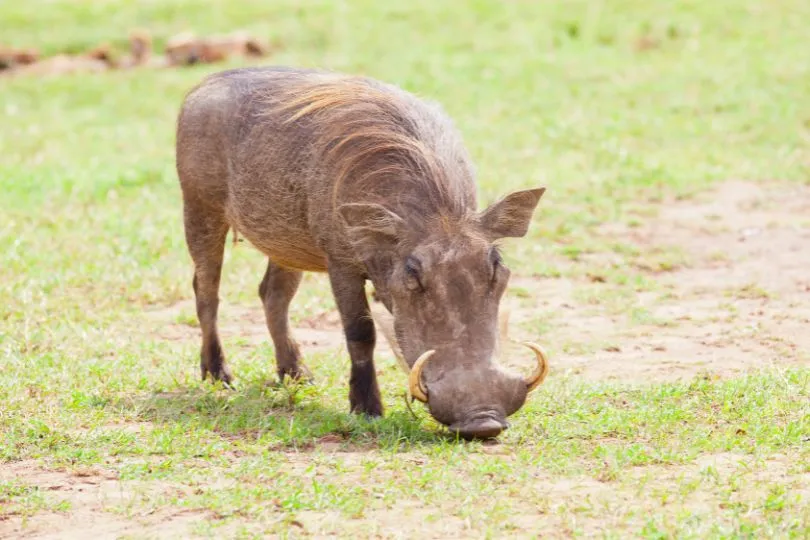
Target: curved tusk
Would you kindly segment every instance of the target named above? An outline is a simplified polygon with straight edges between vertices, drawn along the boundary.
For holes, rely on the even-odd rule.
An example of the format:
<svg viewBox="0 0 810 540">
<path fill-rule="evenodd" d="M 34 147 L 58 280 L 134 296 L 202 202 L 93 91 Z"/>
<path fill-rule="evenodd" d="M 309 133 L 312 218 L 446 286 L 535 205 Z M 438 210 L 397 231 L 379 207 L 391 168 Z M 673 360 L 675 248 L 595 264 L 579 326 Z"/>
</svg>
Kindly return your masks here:
<svg viewBox="0 0 810 540">
<path fill-rule="evenodd" d="M 547 356 L 544 350 L 537 344 L 529 342 L 525 342 L 522 344 L 531 350 L 535 353 L 538 364 L 534 372 L 529 377 L 525 377 L 524 380 L 528 388 L 528 392 L 531 392 L 537 388 L 545 379 L 548 373 L 548 365 Z"/>
<path fill-rule="evenodd" d="M 430 350 L 423 353 L 415 362 L 409 374 L 409 392 L 413 398 L 417 399 L 425 403 L 428 401 L 427 392 L 422 385 L 421 380 L 421 373 L 425 363 L 435 354 L 435 350 Z"/>
</svg>

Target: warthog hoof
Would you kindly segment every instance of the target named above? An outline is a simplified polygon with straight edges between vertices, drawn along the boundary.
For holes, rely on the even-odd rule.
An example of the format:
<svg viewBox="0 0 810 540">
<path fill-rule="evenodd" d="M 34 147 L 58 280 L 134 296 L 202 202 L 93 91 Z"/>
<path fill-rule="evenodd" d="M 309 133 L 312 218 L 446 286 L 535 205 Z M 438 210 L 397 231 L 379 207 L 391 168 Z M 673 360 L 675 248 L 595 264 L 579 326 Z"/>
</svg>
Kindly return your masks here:
<svg viewBox="0 0 810 540">
<path fill-rule="evenodd" d="M 224 364 L 220 366 L 220 368 L 215 371 L 210 370 L 204 363 L 201 366 L 201 377 L 204 382 L 210 374 L 212 381 L 222 381 L 225 386 L 229 388 L 233 388 L 233 382 L 234 378 L 230 371 L 230 368 Z"/>
<path fill-rule="evenodd" d="M 279 383 L 283 384 L 285 378 L 289 378 L 294 381 L 309 384 L 314 383 L 314 378 L 310 370 L 303 364 L 299 363 L 295 368 L 279 368 L 278 373 Z"/>
</svg>

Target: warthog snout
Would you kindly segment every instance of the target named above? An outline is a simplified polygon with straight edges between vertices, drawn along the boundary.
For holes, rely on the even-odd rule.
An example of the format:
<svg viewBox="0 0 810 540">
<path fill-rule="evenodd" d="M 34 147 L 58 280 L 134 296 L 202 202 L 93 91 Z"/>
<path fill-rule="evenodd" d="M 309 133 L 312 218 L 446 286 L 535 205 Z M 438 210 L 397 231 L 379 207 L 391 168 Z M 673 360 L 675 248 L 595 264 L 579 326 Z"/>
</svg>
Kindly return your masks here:
<svg viewBox="0 0 810 540">
<path fill-rule="evenodd" d="M 458 422 L 447 427 L 450 431 L 456 433 L 461 437 L 467 439 L 485 439 L 497 437 L 504 430 L 508 428 L 508 422 L 503 418 L 503 414 L 496 411 L 490 411 L 488 412 L 480 413 L 469 419 L 463 422 Z"/>
<path fill-rule="evenodd" d="M 481 368 L 473 369 L 458 362 L 430 363 L 436 355 L 436 350 L 425 351 L 414 363 L 409 373 L 409 391 L 412 397 L 426 403 L 433 417 L 447 426 L 449 430 L 466 439 L 483 439 L 495 437 L 509 427 L 506 418 L 518 410 L 525 402 L 527 395 L 542 383 L 548 372 L 548 364 L 546 355 L 542 348 L 533 343 L 524 343 L 534 353 L 537 364 L 531 375 L 523 377 L 510 373 L 491 363 Z M 446 365 L 454 366 L 447 370 Z"/>
</svg>

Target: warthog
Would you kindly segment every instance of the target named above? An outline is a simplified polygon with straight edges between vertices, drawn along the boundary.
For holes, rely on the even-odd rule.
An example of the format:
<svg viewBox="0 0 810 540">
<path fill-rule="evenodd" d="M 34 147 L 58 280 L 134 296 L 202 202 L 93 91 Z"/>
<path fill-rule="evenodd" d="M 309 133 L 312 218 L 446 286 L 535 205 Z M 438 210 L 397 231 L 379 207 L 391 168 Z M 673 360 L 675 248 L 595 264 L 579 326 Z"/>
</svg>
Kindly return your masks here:
<svg viewBox="0 0 810 540">
<path fill-rule="evenodd" d="M 187 95 L 178 118 L 176 158 L 183 199 L 186 240 L 195 267 L 193 285 L 202 335 L 201 374 L 229 383 L 233 377 L 224 357 L 216 325 L 221 268 L 227 232 L 232 228 L 268 257 L 268 265 L 259 290 L 275 352 L 279 376 L 310 377 L 289 328 L 288 309 L 305 271 L 327 272 L 342 322 L 351 362 L 349 398 L 351 411 L 379 417 L 383 411 L 374 365 L 375 328 L 364 289 L 370 279 L 380 300 L 392 315 L 399 353 L 410 368 L 409 387 L 412 396 L 426 403 L 434 418 L 465 438 L 491 438 L 507 427 L 506 419 L 523 405 L 528 393 L 543 381 L 548 369 L 541 348 L 529 343 L 537 358 L 537 370 L 526 378 L 502 370 L 493 359 L 498 339 L 498 309 L 510 275 L 494 242 L 505 237 L 524 237 L 544 188 L 514 192 L 482 211 L 477 210 L 475 175 L 460 136 L 442 109 L 396 87 L 370 79 L 314 70 L 283 68 L 241 68 L 210 75 Z"/>
</svg>

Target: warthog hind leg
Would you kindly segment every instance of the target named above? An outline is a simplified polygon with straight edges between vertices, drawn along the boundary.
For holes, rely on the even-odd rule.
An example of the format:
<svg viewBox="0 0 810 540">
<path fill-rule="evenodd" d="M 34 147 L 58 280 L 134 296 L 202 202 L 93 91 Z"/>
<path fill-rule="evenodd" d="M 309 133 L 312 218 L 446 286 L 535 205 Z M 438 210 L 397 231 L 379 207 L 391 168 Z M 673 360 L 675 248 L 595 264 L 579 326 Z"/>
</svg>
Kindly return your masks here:
<svg viewBox="0 0 810 540">
<path fill-rule="evenodd" d="M 282 382 L 285 375 L 289 376 L 294 379 L 311 379 L 310 374 L 306 367 L 301 364 L 299 347 L 290 334 L 288 311 L 290 303 L 297 291 L 302 278 L 302 272 L 285 269 L 269 261 L 265 275 L 259 287 L 259 296 L 263 304 L 268 329 L 274 344 L 278 374 Z"/>
<path fill-rule="evenodd" d="M 209 375 L 214 379 L 229 384 L 233 378 L 225 360 L 217 330 L 218 295 L 225 243 L 228 227 L 224 217 L 208 208 L 194 209 L 187 201 L 185 209 L 185 229 L 188 247 L 195 266 L 193 282 L 197 313 L 202 333 L 201 364 L 201 373 L 203 380 Z"/>
</svg>

